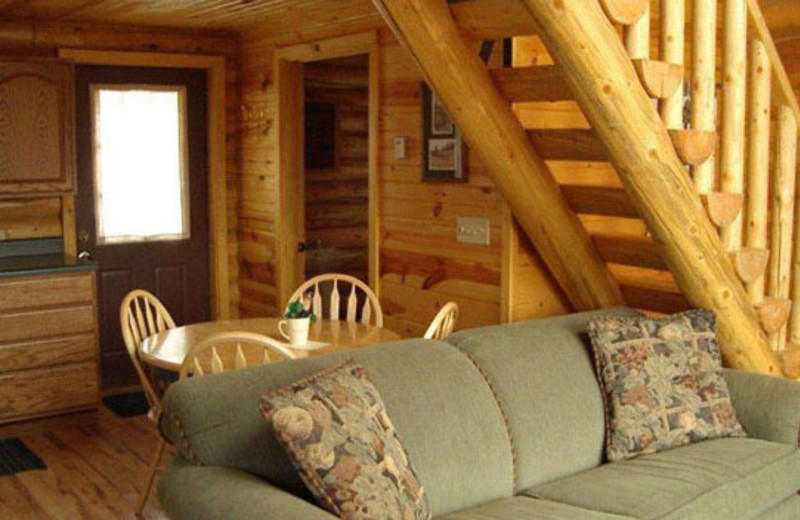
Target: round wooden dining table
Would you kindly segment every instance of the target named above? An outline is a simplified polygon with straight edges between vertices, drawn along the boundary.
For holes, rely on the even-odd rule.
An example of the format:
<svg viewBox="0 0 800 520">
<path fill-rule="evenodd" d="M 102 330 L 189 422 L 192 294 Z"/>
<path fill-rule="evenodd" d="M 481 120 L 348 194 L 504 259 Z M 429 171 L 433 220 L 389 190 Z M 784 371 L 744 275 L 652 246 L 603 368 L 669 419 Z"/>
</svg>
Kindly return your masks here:
<svg viewBox="0 0 800 520">
<path fill-rule="evenodd" d="M 262 334 L 285 342 L 278 331 L 278 324 L 282 318 L 251 318 L 224 320 L 192 324 L 168 330 L 149 337 L 142 342 L 139 347 L 140 359 L 152 367 L 178 373 L 182 363 L 189 351 L 200 342 L 213 335 L 225 332 L 249 332 Z M 400 340 L 400 336 L 391 330 L 376 326 L 343 321 L 319 320 L 310 327 L 309 342 L 321 343 L 325 345 L 313 350 L 292 349 L 300 357 L 315 356 L 376 345 L 382 343 Z"/>
</svg>

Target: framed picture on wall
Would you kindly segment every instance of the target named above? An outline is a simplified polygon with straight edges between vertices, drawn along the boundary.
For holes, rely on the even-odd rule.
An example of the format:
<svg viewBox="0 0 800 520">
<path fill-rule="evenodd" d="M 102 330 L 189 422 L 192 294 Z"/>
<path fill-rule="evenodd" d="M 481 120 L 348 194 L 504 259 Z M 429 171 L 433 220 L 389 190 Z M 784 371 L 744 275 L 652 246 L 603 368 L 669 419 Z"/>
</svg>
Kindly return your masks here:
<svg viewBox="0 0 800 520">
<path fill-rule="evenodd" d="M 466 182 L 465 155 L 465 150 L 460 133 L 437 96 L 433 93 L 426 83 L 422 83 L 423 157 L 423 171 L 422 180 L 428 182 Z"/>
</svg>

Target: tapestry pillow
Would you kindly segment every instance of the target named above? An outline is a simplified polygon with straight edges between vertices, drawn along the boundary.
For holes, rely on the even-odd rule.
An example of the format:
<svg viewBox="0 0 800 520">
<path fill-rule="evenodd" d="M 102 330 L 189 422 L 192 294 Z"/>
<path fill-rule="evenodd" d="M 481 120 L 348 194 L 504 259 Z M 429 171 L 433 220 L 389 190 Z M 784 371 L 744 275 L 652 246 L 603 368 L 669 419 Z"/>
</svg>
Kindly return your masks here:
<svg viewBox="0 0 800 520">
<path fill-rule="evenodd" d="M 353 361 L 349 361 L 262 397 L 262 416 L 270 423 L 304 482 L 321 505 L 344 520 L 426 520 L 430 518 L 424 490 L 410 465 L 407 454 L 387 413 L 382 398 L 368 377 L 365 369 Z"/>
<path fill-rule="evenodd" d="M 711 311 L 694 310 L 657 320 L 641 317 L 602 317 L 589 322 L 589 331 L 606 406 L 606 457 L 611 463 L 707 439 L 745 435 L 731 402 L 728 388 L 723 376 L 720 352 L 717 345 L 715 316 Z"/>
</svg>

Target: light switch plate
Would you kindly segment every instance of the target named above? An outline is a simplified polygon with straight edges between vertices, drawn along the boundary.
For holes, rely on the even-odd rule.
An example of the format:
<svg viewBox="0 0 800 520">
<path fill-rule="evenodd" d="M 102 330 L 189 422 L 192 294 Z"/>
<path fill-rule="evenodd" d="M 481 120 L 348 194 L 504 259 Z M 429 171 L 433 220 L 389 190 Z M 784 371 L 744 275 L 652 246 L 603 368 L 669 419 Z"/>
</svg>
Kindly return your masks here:
<svg viewBox="0 0 800 520">
<path fill-rule="evenodd" d="M 394 137 L 394 155 L 395 159 L 406 159 L 406 144 L 407 142 L 406 137 Z"/>
<path fill-rule="evenodd" d="M 490 246 L 490 224 L 489 219 L 468 217 L 457 217 L 457 242 L 460 243 L 481 245 Z"/>
</svg>

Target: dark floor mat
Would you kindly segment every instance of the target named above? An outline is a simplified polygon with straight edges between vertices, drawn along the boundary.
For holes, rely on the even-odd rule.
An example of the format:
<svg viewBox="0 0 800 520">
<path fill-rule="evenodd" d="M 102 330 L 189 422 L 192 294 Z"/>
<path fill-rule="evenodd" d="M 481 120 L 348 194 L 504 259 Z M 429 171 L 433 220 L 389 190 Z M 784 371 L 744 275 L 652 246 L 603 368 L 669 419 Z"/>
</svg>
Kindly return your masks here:
<svg viewBox="0 0 800 520">
<path fill-rule="evenodd" d="M 9 438 L 0 441 L 0 476 L 11 475 L 17 473 L 35 470 L 43 470 L 48 468 L 43 461 L 18 438 Z"/>
<path fill-rule="evenodd" d="M 113 413 L 119 417 L 126 418 L 147 414 L 150 408 L 149 404 L 143 392 L 136 392 L 134 393 L 122 394 L 104 397 L 102 400 L 105 406 L 110 409 Z"/>
</svg>

